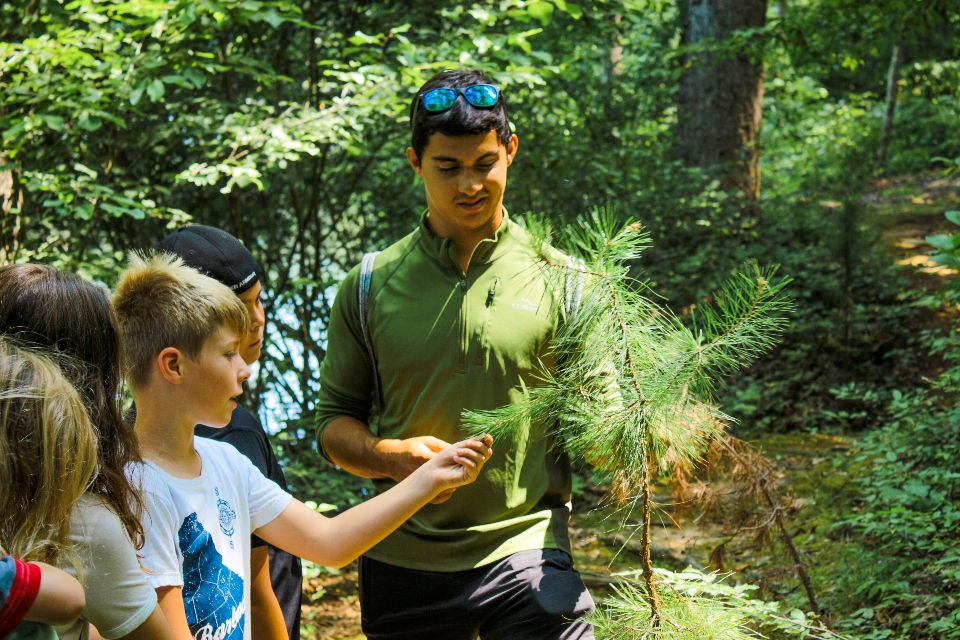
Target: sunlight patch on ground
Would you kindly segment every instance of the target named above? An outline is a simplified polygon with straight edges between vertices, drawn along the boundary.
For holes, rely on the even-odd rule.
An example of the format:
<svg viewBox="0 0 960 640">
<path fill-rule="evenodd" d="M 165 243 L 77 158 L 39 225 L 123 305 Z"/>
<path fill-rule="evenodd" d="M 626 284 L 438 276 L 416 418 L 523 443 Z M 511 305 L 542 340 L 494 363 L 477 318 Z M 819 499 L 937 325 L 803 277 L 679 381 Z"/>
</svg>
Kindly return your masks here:
<svg viewBox="0 0 960 640">
<path fill-rule="evenodd" d="M 932 256 L 925 254 L 915 254 L 896 260 L 896 264 L 903 266 L 910 266 L 918 268 L 925 273 L 942 277 L 950 277 L 955 276 L 959 273 L 956 269 L 952 269 L 932 261 Z M 926 244 L 922 240 L 908 239 L 896 243 L 894 246 L 901 249 L 913 249 L 920 245 Z"/>
</svg>

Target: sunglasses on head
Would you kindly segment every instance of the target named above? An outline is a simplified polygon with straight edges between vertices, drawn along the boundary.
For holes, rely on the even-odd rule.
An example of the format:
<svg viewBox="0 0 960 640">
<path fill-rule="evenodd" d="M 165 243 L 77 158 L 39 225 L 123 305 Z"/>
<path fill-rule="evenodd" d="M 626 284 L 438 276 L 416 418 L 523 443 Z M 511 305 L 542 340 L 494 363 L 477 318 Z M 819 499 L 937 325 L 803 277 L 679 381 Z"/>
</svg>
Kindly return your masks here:
<svg viewBox="0 0 960 640">
<path fill-rule="evenodd" d="M 500 93 L 499 87 L 491 84 L 479 84 L 461 88 L 438 87 L 418 94 L 424 108 L 430 112 L 440 112 L 450 109 L 455 103 L 458 95 L 462 95 L 469 104 L 478 108 L 491 108 L 497 104 Z"/>
</svg>

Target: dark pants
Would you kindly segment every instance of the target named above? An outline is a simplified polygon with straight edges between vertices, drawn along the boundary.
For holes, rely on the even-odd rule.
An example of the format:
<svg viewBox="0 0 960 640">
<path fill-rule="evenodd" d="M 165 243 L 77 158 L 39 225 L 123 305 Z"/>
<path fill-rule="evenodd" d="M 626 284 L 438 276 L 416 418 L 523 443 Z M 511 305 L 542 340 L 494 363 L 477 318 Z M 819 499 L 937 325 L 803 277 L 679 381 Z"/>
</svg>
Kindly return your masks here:
<svg viewBox="0 0 960 640">
<path fill-rule="evenodd" d="M 487 566 L 458 572 L 433 572 L 401 568 L 364 557 L 359 560 L 359 590 L 363 631 L 369 640 L 481 640 L 594 640 L 593 627 L 580 619 L 594 609 L 594 603 L 567 553 L 559 550 L 546 549 L 517 553 Z"/>
</svg>

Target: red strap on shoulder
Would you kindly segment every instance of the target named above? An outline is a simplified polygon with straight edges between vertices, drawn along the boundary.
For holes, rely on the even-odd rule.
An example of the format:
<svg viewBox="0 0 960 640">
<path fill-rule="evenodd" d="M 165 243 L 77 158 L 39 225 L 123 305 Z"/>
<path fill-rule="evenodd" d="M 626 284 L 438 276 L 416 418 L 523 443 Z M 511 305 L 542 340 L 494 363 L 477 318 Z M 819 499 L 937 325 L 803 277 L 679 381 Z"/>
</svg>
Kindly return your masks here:
<svg viewBox="0 0 960 640">
<path fill-rule="evenodd" d="M 0 640 L 10 634 L 21 622 L 35 601 L 39 593 L 42 574 L 39 566 L 31 563 L 26 563 L 14 558 L 16 569 L 15 577 L 6 601 L 0 613 Z"/>
</svg>

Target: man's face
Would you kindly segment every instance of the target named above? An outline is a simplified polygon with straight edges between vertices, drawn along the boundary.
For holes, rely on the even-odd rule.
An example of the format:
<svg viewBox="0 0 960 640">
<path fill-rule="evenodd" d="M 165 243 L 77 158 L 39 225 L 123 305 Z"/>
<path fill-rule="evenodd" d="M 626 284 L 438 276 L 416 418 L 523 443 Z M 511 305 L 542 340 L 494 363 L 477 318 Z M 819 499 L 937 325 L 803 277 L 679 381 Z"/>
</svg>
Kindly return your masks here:
<svg viewBox="0 0 960 640">
<path fill-rule="evenodd" d="M 254 286 L 238 296 L 247 309 L 250 319 L 250 331 L 240 342 L 239 352 L 240 356 L 246 364 L 252 364 L 260 358 L 265 320 L 265 312 L 260 297 L 262 289 L 259 281 Z"/>
<path fill-rule="evenodd" d="M 421 158 L 417 158 L 412 148 L 407 148 L 407 157 L 415 171 L 424 181 L 432 229 L 441 237 L 451 237 L 460 233 L 469 233 L 489 227 L 497 228 L 502 217 L 501 208 L 507 177 L 507 169 L 512 162 L 518 147 L 518 138 L 514 135 L 506 148 L 500 141 L 496 131 L 491 130 L 486 133 L 468 136 L 449 136 L 439 133 L 432 134 Z"/>
</svg>

